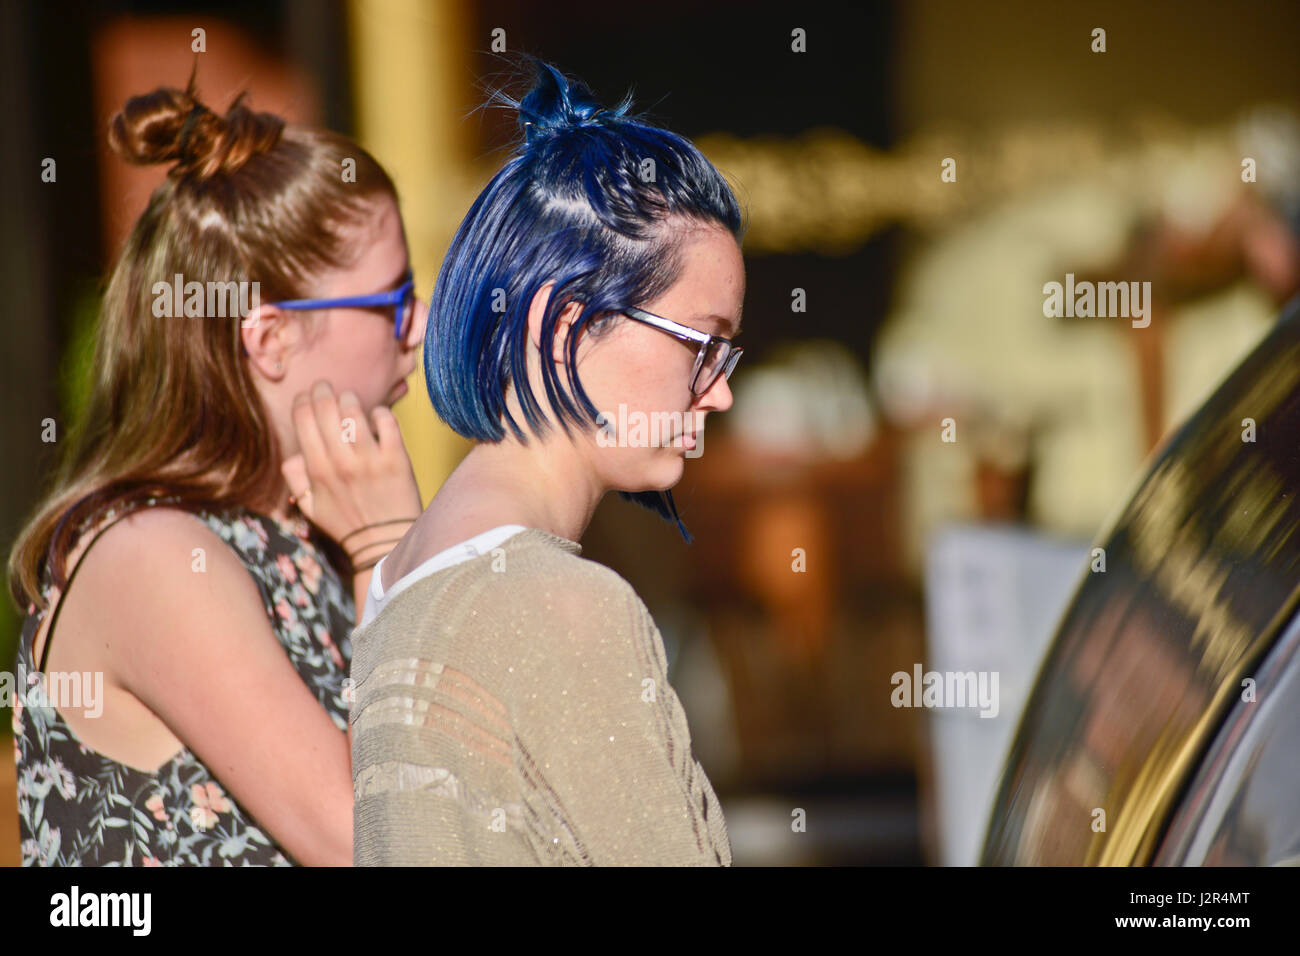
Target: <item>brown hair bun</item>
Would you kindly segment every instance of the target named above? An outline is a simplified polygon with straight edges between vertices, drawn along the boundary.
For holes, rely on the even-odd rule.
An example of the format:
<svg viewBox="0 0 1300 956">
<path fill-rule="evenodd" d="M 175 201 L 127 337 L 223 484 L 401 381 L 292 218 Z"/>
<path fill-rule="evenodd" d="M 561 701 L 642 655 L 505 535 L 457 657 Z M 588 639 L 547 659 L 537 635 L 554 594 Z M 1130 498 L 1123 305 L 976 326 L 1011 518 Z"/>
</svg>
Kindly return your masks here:
<svg viewBox="0 0 1300 956">
<path fill-rule="evenodd" d="M 109 129 L 109 144 L 126 161 L 136 164 L 177 163 L 168 173 L 175 178 L 190 178 L 200 183 L 218 175 L 236 173 L 252 156 L 271 149 L 279 142 L 285 123 L 283 119 L 270 113 L 256 112 L 243 105 L 245 93 L 239 94 L 223 118 L 211 111 L 196 98 L 192 83 L 185 91 L 163 86 L 149 93 L 132 97 L 112 119 Z"/>
</svg>

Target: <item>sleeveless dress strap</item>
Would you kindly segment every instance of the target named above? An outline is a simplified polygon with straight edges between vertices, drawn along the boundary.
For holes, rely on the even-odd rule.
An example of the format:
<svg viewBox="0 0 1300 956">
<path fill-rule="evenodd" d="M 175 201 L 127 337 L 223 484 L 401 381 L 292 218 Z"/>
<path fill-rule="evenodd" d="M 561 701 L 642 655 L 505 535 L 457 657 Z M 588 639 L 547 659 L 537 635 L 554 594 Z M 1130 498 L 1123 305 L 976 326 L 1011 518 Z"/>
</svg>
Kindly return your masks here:
<svg viewBox="0 0 1300 956">
<path fill-rule="evenodd" d="M 60 593 L 47 630 L 38 669 L 41 673 L 45 673 L 48 656 L 52 642 L 57 618 L 62 609 L 66 597 L 77 574 L 81 568 L 90 549 L 103 534 L 120 521 L 134 513 L 156 505 L 174 503 L 174 499 L 149 499 L 128 509 L 111 520 L 94 534 L 79 558 Z"/>
</svg>

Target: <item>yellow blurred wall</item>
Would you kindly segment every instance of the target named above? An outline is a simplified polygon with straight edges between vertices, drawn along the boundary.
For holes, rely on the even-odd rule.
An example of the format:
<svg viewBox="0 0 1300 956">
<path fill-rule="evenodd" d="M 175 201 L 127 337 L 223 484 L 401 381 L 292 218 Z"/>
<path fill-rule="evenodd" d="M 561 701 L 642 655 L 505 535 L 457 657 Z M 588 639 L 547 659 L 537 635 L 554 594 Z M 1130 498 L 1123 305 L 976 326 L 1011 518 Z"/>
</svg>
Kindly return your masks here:
<svg viewBox="0 0 1300 956">
<path fill-rule="evenodd" d="M 472 105 L 472 78 L 467 53 L 470 44 L 468 11 L 462 0 L 350 0 L 348 10 L 358 140 L 381 161 L 394 179 L 399 193 L 418 294 L 427 303 L 443 255 L 464 212 L 464 200 L 473 177 L 471 158 L 473 146 L 462 118 Z M 439 421 L 428 402 L 421 363 L 410 379 L 408 396 L 394 407 L 425 505 L 468 450 L 468 444 Z"/>
</svg>

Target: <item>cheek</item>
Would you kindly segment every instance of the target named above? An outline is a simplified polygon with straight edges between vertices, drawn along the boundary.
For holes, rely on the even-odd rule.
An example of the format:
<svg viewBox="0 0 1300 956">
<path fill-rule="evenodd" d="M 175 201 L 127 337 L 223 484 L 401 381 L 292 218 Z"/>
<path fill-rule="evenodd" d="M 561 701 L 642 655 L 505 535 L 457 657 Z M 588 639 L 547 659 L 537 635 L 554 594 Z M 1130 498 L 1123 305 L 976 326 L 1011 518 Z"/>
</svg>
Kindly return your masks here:
<svg viewBox="0 0 1300 956">
<path fill-rule="evenodd" d="M 669 339 L 666 344 L 651 340 L 628 338 L 601 352 L 590 371 L 582 369 L 584 385 L 598 410 L 614 412 L 621 403 L 630 410 L 670 412 L 688 407 L 690 402 L 689 381 L 691 358 L 689 351 Z"/>
<path fill-rule="evenodd" d="M 391 334 L 386 338 L 381 334 L 383 330 L 352 329 L 350 333 L 333 335 L 326 349 L 322 349 L 322 358 L 328 367 L 319 369 L 320 377 L 330 380 L 336 392 L 349 389 L 356 392 L 366 410 L 386 399 L 396 377 L 394 340 Z"/>
</svg>

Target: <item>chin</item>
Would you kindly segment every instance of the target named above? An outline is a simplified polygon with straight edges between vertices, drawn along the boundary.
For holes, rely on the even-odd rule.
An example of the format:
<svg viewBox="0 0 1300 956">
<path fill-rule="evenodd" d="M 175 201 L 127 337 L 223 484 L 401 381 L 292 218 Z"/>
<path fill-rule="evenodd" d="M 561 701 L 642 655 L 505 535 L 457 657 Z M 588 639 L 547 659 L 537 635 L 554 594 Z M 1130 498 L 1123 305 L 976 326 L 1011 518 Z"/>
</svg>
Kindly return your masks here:
<svg viewBox="0 0 1300 956">
<path fill-rule="evenodd" d="M 597 468 L 606 487 L 615 488 L 628 493 L 669 491 L 680 482 L 684 472 L 685 460 L 680 450 L 676 449 L 661 448 L 648 455 L 642 449 L 629 456 L 627 449 L 620 449 L 615 452 L 617 456 L 598 461 Z"/>
<path fill-rule="evenodd" d="M 679 455 L 675 457 L 663 459 L 655 462 L 646 475 L 647 481 L 644 490 L 651 491 L 668 491 L 678 484 L 683 476 L 685 463 L 683 458 Z"/>
</svg>

